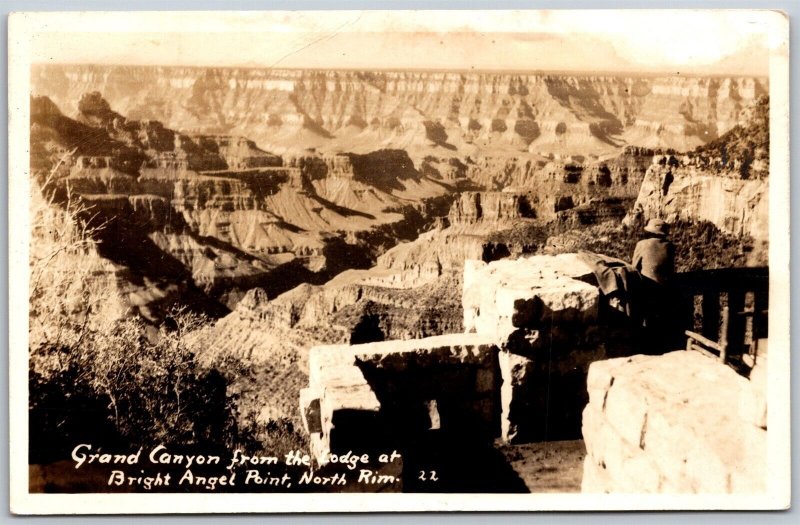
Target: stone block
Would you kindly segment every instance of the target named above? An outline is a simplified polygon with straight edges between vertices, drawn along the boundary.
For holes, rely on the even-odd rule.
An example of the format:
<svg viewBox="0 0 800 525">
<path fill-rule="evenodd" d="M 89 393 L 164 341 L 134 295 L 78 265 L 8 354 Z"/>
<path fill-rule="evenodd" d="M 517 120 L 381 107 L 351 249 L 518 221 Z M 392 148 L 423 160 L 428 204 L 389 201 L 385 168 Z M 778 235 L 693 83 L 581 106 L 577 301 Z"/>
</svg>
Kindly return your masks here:
<svg viewBox="0 0 800 525">
<path fill-rule="evenodd" d="M 599 461 L 602 457 L 601 448 L 605 443 L 605 439 L 601 434 L 605 431 L 613 431 L 610 426 L 602 424 L 603 420 L 601 415 L 596 415 L 601 411 L 595 406 L 590 402 L 584 409 L 582 416 L 582 436 L 591 436 L 592 440 L 585 440 L 585 444 L 587 457 L 592 456 Z"/>
<path fill-rule="evenodd" d="M 614 381 L 615 369 L 626 364 L 635 362 L 642 359 L 646 359 L 647 356 L 639 355 L 629 356 L 631 357 L 616 358 L 593 362 L 589 368 L 587 378 L 587 387 L 590 399 L 590 403 L 600 404 L 602 406 L 607 391 Z"/>
<path fill-rule="evenodd" d="M 647 425 L 648 404 L 646 399 L 642 397 L 643 391 L 635 382 L 631 382 L 628 377 L 623 376 L 615 378 L 614 384 L 608 389 L 604 405 L 605 418 L 621 438 L 634 446 L 640 446 Z"/>
<path fill-rule="evenodd" d="M 464 288 L 462 302 L 464 309 L 464 324 L 467 330 L 494 335 L 497 341 L 501 341 L 516 328 L 532 328 L 555 325 L 565 322 L 590 325 L 596 322 L 599 300 L 598 288 L 580 280 L 593 272 L 574 253 L 556 256 L 537 256 L 521 259 L 495 261 L 489 264 L 468 262 L 464 268 Z"/>
<path fill-rule="evenodd" d="M 603 465 L 599 462 L 592 460 L 588 455 L 584 461 L 583 472 L 581 483 L 581 493 L 609 493 L 613 490 L 614 484 Z"/>
<path fill-rule="evenodd" d="M 543 282 L 517 287 L 498 287 L 494 297 L 494 309 L 488 308 L 488 317 L 477 324 L 480 328 L 487 323 L 491 324 L 491 328 L 499 338 L 503 338 L 518 328 L 529 328 L 549 331 L 552 328 L 567 324 L 574 326 L 588 326 L 596 324 L 599 301 L 599 290 L 595 287 L 570 278 L 556 278 L 551 282 Z"/>
<path fill-rule="evenodd" d="M 587 451 L 587 461 L 605 465 L 608 475 L 601 478 L 587 466 L 594 480 L 586 485 L 594 491 L 621 491 L 638 488 L 638 492 L 749 493 L 763 490 L 766 482 L 766 431 L 750 423 L 741 413 L 739 401 L 752 386 L 730 368 L 698 353 L 680 351 L 663 355 L 611 360 L 592 364 L 587 382 L 591 399 L 583 414 L 583 430 Z M 595 482 L 610 483 L 611 487 L 593 486 Z"/>
<path fill-rule="evenodd" d="M 325 388 L 321 400 L 321 410 L 323 414 L 330 414 L 338 410 L 379 411 L 381 405 L 371 387 L 365 383 L 361 384 L 349 385 L 338 385 Z"/>
<path fill-rule="evenodd" d="M 637 493 L 656 493 L 661 491 L 664 479 L 660 470 L 654 462 L 652 456 L 638 449 L 629 448 L 622 462 L 620 471 L 624 475 L 616 482 L 618 492 Z"/>
<path fill-rule="evenodd" d="M 320 393 L 309 388 L 305 388 L 300 390 L 301 421 L 305 431 L 310 434 L 322 432 L 320 406 Z"/>
<path fill-rule="evenodd" d="M 762 493 L 766 491 L 769 480 L 770 481 L 766 457 L 767 437 L 767 431 L 759 427 L 746 425 L 738 435 L 734 436 L 738 444 L 737 457 L 738 461 L 732 464 L 730 470 L 730 487 L 732 493 Z"/>
<path fill-rule="evenodd" d="M 319 388 L 325 388 L 346 387 L 360 385 L 367 385 L 367 381 L 363 373 L 355 362 L 345 365 L 334 365 L 323 367 L 315 371 L 314 377 L 315 379 L 315 386 Z"/>
<path fill-rule="evenodd" d="M 326 371 L 332 367 L 343 365 L 351 365 L 355 364 L 354 355 L 349 351 L 350 345 L 325 345 L 313 347 L 309 350 L 308 360 L 309 378 L 309 387 L 314 388 L 319 388 L 323 387 L 327 376 Z"/>
<path fill-rule="evenodd" d="M 645 453 L 635 444 L 631 444 L 619 435 L 604 417 L 603 413 L 594 407 L 588 407 L 584 410 L 582 423 L 584 435 L 596 436 L 591 442 L 587 441 L 587 457 L 591 456 L 593 462 L 604 470 L 607 479 L 612 483 L 614 491 L 622 491 L 629 492 L 635 482 L 632 478 L 632 473 L 624 466 L 635 467 L 637 476 L 646 468 Z M 655 468 L 645 476 L 642 476 L 641 484 L 649 485 L 659 484 L 658 472 Z"/>
<path fill-rule="evenodd" d="M 344 452 L 351 449 L 356 450 L 369 445 L 374 438 L 382 433 L 382 426 L 379 413 L 381 406 L 372 389 L 366 383 L 355 385 L 326 387 L 320 400 L 320 421 L 321 435 L 324 442 L 323 448 L 335 453 Z"/>
<path fill-rule="evenodd" d="M 647 428 L 644 440 L 645 451 L 652 456 L 655 463 L 665 474 L 668 479 L 677 484 L 685 483 L 692 475 L 688 470 L 688 456 L 695 444 L 695 436 L 684 428 L 673 424 L 673 420 L 661 412 L 654 411 L 648 417 Z"/>
<path fill-rule="evenodd" d="M 498 355 L 499 365 L 502 381 L 500 396 L 501 402 L 501 436 L 504 442 L 515 442 L 525 430 L 524 426 L 532 416 L 530 408 L 527 404 L 529 386 L 528 382 L 532 377 L 534 369 L 534 362 L 527 357 L 504 351 Z"/>
<path fill-rule="evenodd" d="M 766 430 L 768 413 L 767 408 L 767 361 L 766 357 L 760 356 L 750 373 L 748 385 L 740 391 L 739 406 L 741 417 L 755 426 Z"/>
<path fill-rule="evenodd" d="M 314 460 L 320 465 L 324 465 L 328 463 L 328 457 L 330 454 L 329 440 L 320 433 L 314 433 L 309 436 L 310 451 Z"/>
</svg>

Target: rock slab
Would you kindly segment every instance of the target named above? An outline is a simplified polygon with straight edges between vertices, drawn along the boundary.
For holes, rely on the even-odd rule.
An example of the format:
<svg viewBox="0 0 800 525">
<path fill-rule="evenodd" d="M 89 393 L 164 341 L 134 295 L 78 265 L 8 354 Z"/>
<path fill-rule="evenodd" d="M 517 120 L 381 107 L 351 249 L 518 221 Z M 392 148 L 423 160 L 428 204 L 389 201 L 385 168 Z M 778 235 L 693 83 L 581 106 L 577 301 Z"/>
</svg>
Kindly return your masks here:
<svg viewBox="0 0 800 525">
<path fill-rule="evenodd" d="M 529 328 L 546 329 L 567 325 L 595 326 L 597 322 L 599 299 L 599 291 L 597 287 L 580 279 L 591 279 L 592 271 L 576 254 L 564 254 L 555 256 L 542 255 L 512 260 L 503 260 L 486 263 L 478 261 L 465 261 L 463 287 L 464 331 L 492 335 L 500 345 L 516 328 Z"/>
<path fill-rule="evenodd" d="M 695 352 L 678 351 L 660 356 L 636 356 L 595 362 L 590 366 L 588 380 L 589 402 L 583 413 L 583 434 L 587 449 L 582 486 L 582 492 L 621 493 L 758 493 L 766 489 L 767 430 L 754 424 L 751 417 L 741 412 L 739 400 L 753 390 L 750 381 L 715 360 Z"/>
</svg>

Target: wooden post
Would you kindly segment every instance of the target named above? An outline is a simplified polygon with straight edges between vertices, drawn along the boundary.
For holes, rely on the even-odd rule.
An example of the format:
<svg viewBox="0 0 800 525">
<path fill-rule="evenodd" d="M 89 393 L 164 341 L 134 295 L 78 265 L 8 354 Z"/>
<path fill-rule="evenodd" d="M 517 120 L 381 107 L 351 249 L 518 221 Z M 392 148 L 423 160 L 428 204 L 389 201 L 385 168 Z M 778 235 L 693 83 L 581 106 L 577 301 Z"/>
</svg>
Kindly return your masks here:
<svg viewBox="0 0 800 525">
<path fill-rule="evenodd" d="M 768 310 L 769 299 L 768 290 L 756 290 L 754 300 L 753 333 L 753 337 L 754 341 L 760 338 L 764 338 L 768 337 L 768 316 L 763 313 L 763 312 Z"/>
<path fill-rule="evenodd" d="M 720 348 L 720 360 L 724 365 L 727 359 L 728 337 L 728 332 L 730 321 L 730 307 L 724 307 L 721 312 L 721 317 L 720 338 L 719 342 Z"/>
<path fill-rule="evenodd" d="M 730 353 L 740 354 L 744 340 L 744 317 L 740 313 L 744 308 L 744 294 L 743 290 L 731 289 L 728 294 L 728 311 L 729 309 L 728 323 L 726 331 L 726 347 Z"/>
<path fill-rule="evenodd" d="M 702 325 L 701 334 L 707 338 L 716 341 L 719 337 L 719 320 L 720 316 L 719 291 L 704 291 L 702 298 Z"/>
</svg>

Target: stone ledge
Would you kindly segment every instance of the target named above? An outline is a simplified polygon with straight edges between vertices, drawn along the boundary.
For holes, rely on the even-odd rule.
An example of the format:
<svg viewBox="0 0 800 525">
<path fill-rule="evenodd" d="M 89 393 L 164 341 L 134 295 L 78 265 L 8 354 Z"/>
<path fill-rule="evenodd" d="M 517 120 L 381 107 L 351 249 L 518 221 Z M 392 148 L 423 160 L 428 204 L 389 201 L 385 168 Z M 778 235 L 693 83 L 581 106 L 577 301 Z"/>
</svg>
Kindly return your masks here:
<svg viewBox="0 0 800 525">
<path fill-rule="evenodd" d="M 462 334 L 449 334 L 420 339 L 383 341 L 356 345 L 326 345 L 311 348 L 309 355 L 309 368 L 310 382 L 316 379 L 315 371 L 337 366 L 351 366 L 359 362 L 390 363 L 392 358 L 398 355 L 414 355 L 419 359 L 440 358 L 455 362 L 481 362 L 484 358 L 483 347 L 495 346 L 493 338 L 484 334 L 466 333 Z"/>
<path fill-rule="evenodd" d="M 590 326 L 596 324 L 599 304 L 599 289 L 580 279 L 589 279 L 594 273 L 576 254 L 563 254 L 556 256 L 536 256 L 520 259 L 495 261 L 489 264 L 478 261 L 466 261 L 464 268 L 464 289 L 462 298 L 465 331 L 492 335 L 499 344 L 517 328 L 559 327 L 565 324 L 579 324 Z"/>
<path fill-rule="evenodd" d="M 719 362 L 695 352 L 678 351 L 660 356 L 638 356 L 600 361 L 591 365 L 588 378 L 589 403 L 583 413 L 583 431 L 587 452 L 582 490 L 586 492 L 627 492 L 756 493 L 766 490 L 766 431 L 751 423 L 740 410 L 739 400 L 753 389 L 750 382 Z"/>
</svg>

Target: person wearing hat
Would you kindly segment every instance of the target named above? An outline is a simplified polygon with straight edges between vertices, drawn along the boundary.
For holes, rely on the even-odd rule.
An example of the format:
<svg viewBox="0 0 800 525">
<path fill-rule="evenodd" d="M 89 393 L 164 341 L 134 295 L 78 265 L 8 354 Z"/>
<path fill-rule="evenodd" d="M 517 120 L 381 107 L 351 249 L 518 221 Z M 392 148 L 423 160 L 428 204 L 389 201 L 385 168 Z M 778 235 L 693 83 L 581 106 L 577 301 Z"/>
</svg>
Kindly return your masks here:
<svg viewBox="0 0 800 525">
<path fill-rule="evenodd" d="M 632 263 L 642 276 L 659 284 L 666 284 L 671 278 L 674 271 L 675 247 L 667 238 L 669 229 L 669 225 L 660 219 L 651 219 L 644 228 L 646 235 L 644 239 L 638 242 L 635 248 Z"/>
<path fill-rule="evenodd" d="M 675 245 L 668 240 L 669 225 L 661 219 L 651 219 L 644 228 L 645 238 L 637 243 L 634 251 L 632 263 L 642 276 L 642 305 L 645 328 L 650 348 L 657 352 L 668 350 L 667 346 L 671 345 L 675 339 L 672 328 L 674 324 L 671 293 L 669 284 L 675 271 Z"/>
</svg>

